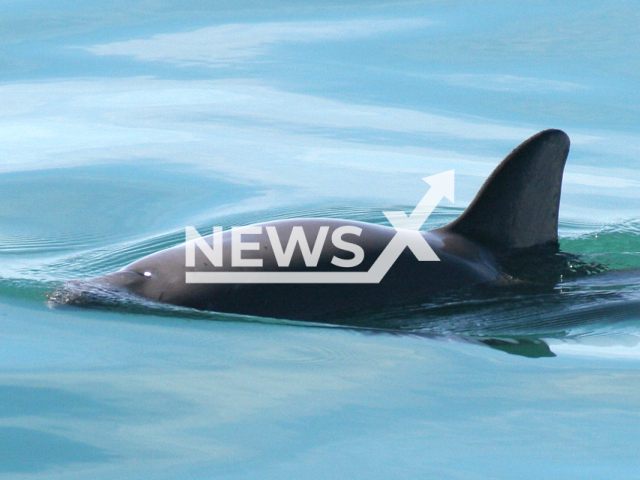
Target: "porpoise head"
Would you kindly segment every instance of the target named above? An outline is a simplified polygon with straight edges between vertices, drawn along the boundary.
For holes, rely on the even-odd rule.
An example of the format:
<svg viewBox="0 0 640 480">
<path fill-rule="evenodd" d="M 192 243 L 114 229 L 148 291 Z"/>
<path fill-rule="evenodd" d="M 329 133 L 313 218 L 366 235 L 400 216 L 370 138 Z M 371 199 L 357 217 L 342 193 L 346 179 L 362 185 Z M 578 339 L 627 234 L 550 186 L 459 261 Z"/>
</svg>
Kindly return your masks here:
<svg viewBox="0 0 640 480">
<path fill-rule="evenodd" d="M 152 254 L 134 262 L 115 272 L 92 279 L 92 282 L 109 287 L 121 289 L 139 296 L 160 302 L 172 303 L 172 297 L 177 285 L 184 284 L 184 277 L 185 261 L 184 250 L 179 247 L 172 248 L 162 252 L 162 260 L 158 261 L 155 257 L 159 254 Z"/>
</svg>

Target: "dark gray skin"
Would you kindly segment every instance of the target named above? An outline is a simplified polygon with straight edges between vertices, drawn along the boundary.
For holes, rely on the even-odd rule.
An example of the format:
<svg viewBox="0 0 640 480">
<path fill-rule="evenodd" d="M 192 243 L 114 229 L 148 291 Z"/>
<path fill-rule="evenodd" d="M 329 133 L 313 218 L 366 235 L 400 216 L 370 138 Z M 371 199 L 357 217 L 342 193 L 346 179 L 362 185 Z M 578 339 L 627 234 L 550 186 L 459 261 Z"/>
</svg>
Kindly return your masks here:
<svg viewBox="0 0 640 480">
<path fill-rule="evenodd" d="M 196 267 L 185 268 L 185 245 L 180 245 L 145 257 L 114 273 L 93 279 L 95 283 L 115 287 L 155 301 L 197 309 L 296 320 L 325 321 L 363 311 L 374 311 L 393 306 L 419 304 L 437 295 L 475 285 L 500 282 L 509 278 L 496 259 L 514 251 L 543 246 L 557 250 L 557 224 L 563 168 L 569 151 L 569 140 L 566 134 L 558 130 L 546 130 L 532 137 L 518 147 L 497 167 L 466 211 L 455 221 L 443 228 L 421 233 L 441 261 L 418 261 L 409 249 L 405 250 L 379 284 L 186 284 L 185 276 L 186 271 L 230 271 L 247 270 L 270 271 L 367 271 L 396 233 L 394 228 L 347 220 L 325 219 L 293 219 L 260 224 L 276 226 L 282 245 L 286 245 L 293 226 L 302 226 L 309 244 L 313 246 L 320 226 L 329 226 L 329 233 L 317 267 L 307 269 L 298 246 L 288 269 L 278 267 L 264 227 L 261 235 L 245 235 L 242 242 L 260 242 L 260 252 L 244 250 L 242 258 L 263 258 L 263 268 L 231 268 L 231 233 L 226 231 L 223 238 L 223 267 L 214 268 L 202 252 L 196 247 Z M 329 240 L 334 229 L 351 224 L 362 229 L 361 236 L 345 235 L 344 240 L 360 245 L 365 251 L 364 261 L 357 267 L 346 269 L 330 264 L 334 255 L 344 259 L 352 258 L 352 254 L 336 248 Z M 204 239 L 211 245 L 212 239 L 210 235 Z"/>
<path fill-rule="evenodd" d="M 200 250 L 196 248 L 196 268 L 185 268 L 185 246 L 181 245 L 150 255 L 131 264 L 119 271 L 95 280 L 102 283 L 125 288 L 129 291 L 150 299 L 176 305 L 206 310 L 300 320 L 321 320 L 336 315 L 397 305 L 418 303 L 439 292 L 497 280 L 501 277 L 491 252 L 457 234 L 444 230 L 422 233 L 441 261 L 418 262 L 411 251 L 405 250 L 379 284 L 185 284 L 185 271 L 213 271 L 209 261 Z M 363 247 L 365 254 L 364 262 L 348 271 L 367 271 L 397 232 L 393 228 L 360 222 L 331 219 L 297 219 L 260 224 L 276 226 L 283 243 L 287 241 L 293 226 L 301 225 L 312 244 L 320 226 L 329 226 L 328 239 L 336 227 L 352 225 L 362 228 L 361 236 L 349 240 Z M 243 241 L 260 242 L 263 265 L 262 271 L 279 271 L 268 237 L 263 227 L 263 235 L 243 235 Z M 347 259 L 354 255 L 337 249 L 327 240 L 315 271 L 345 271 L 330 263 L 334 255 Z M 305 266 L 298 247 L 288 268 L 281 271 L 312 271 Z M 230 265 L 231 235 L 227 230 L 223 238 L 223 265 Z M 245 251 L 242 258 L 258 258 L 257 251 Z M 254 271 L 257 269 L 234 267 L 233 271 Z M 221 267 L 218 271 L 230 271 L 230 267 Z M 211 236 L 204 239 L 211 245 Z"/>
</svg>

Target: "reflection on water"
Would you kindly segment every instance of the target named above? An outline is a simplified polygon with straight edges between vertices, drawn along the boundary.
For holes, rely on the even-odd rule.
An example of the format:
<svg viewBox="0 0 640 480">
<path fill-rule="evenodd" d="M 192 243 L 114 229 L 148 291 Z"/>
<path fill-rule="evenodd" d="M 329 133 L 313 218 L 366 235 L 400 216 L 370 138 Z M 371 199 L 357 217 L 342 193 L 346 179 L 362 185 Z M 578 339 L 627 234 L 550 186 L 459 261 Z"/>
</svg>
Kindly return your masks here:
<svg viewBox="0 0 640 480">
<path fill-rule="evenodd" d="M 141 2 L 82 3 L 12 2 L 0 6 L 0 334 L 0 472 L 25 478 L 518 478 L 632 478 L 637 465 L 640 250 L 637 86 L 640 62 L 635 5 L 614 3 L 500 2 L 313 2 L 277 3 L 162 0 L 151 5 Z M 573 139 L 561 198 L 561 247 L 588 264 L 604 265 L 607 272 L 566 278 L 548 291 L 503 291 L 367 315 L 345 327 L 307 325 L 138 304 L 109 310 L 48 309 L 45 296 L 70 278 L 85 278 L 113 270 L 142 256 L 183 241 L 183 226 L 241 225 L 280 218 L 328 216 L 383 223 L 382 210 L 407 210 L 424 195 L 422 176 L 456 169 L 456 205 L 443 205 L 429 219 L 428 229 L 443 225 L 457 217 L 501 158 L 529 135 L 549 127 L 565 129 Z"/>
<path fill-rule="evenodd" d="M 101 477 L 122 473 L 167 479 L 184 470 L 215 478 L 257 476 L 268 478 L 296 477 L 307 470 L 322 478 L 352 470 L 355 461 L 362 475 L 386 477 L 397 471 L 399 457 L 414 475 L 447 469 L 455 457 L 461 471 L 498 470 L 507 478 L 516 476 L 516 464 L 503 460 L 503 454 L 535 471 L 581 467 L 594 455 L 603 461 L 616 452 L 615 472 L 623 473 L 633 466 L 638 446 L 635 425 L 638 378 L 636 363 L 570 355 L 570 350 L 557 357 L 533 359 L 509 355 L 447 337 L 393 336 L 345 330 L 230 322 L 188 321 L 178 318 L 99 312 L 47 310 L 30 302 L 4 302 L 3 332 L 14 340 L 0 355 L 7 395 L 0 397 L 5 425 L 53 433 L 73 441 L 82 441 L 109 458 L 91 466 L 96 457 L 74 460 L 73 449 L 61 457 L 70 463 L 65 471 L 70 477 L 85 478 L 88 472 Z M 26 403 L 23 407 L 12 406 L 16 400 Z M 374 451 L 378 462 L 370 462 Z"/>
</svg>

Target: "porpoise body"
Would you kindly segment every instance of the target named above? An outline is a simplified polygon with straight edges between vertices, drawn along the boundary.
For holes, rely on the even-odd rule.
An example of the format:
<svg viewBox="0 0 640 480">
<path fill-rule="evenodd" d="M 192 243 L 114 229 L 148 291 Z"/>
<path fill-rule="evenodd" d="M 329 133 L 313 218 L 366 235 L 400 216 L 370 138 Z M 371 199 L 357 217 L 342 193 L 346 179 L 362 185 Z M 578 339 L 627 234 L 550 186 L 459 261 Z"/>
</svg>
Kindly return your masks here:
<svg viewBox="0 0 640 480">
<path fill-rule="evenodd" d="M 546 130 L 531 137 L 510 153 L 492 173 L 467 209 L 448 226 L 420 233 L 440 261 L 419 261 L 411 249 L 406 247 L 379 283 L 187 283 L 187 272 L 321 272 L 368 271 L 398 232 L 395 228 L 355 221 L 323 218 L 278 220 L 244 228 L 247 233 L 242 236 L 242 241 L 260 244 L 258 250 L 242 250 L 242 259 L 262 259 L 262 267 L 232 267 L 233 240 L 231 231 L 221 232 L 222 265 L 217 267 L 201 249 L 196 248 L 194 266 L 186 267 L 187 245 L 183 244 L 147 256 L 113 273 L 92 279 L 93 283 L 123 290 L 155 301 L 197 309 L 294 320 L 326 321 L 356 312 L 380 310 L 392 306 L 419 304 L 445 292 L 454 291 L 471 286 L 500 282 L 509 277 L 500 260 L 512 252 L 522 253 L 539 249 L 558 251 L 558 215 L 563 171 L 569 150 L 569 137 L 561 130 Z M 348 269 L 340 266 L 340 260 L 348 261 L 357 255 L 326 240 L 314 266 L 308 266 L 309 251 L 304 255 L 298 243 L 286 268 L 277 262 L 283 253 L 274 251 L 269 231 L 276 231 L 282 245 L 286 246 L 295 227 L 302 227 L 310 250 L 319 238 L 331 239 L 337 228 L 348 227 L 361 233 L 344 235 L 342 239 L 360 247 L 365 256 L 358 266 Z M 203 239 L 213 247 L 213 234 Z"/>
</svg>

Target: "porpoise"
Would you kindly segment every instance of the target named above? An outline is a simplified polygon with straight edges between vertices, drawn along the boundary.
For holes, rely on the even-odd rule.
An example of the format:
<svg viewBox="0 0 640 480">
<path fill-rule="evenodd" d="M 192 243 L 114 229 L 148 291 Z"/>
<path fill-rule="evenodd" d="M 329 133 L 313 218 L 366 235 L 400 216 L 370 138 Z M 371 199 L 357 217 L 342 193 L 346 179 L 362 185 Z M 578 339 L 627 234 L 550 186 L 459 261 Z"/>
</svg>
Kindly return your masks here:
<svg viewBox="0 0 640 480">
<path fill-rule="evenodd" d="M 91 279 L 90 283 L 134 294 L 154 301 L 203 310 L 305 321 L 327 321 L 362 311 L 379 311 L 388 307 L 419 304 L 447 292 L 452 292 L 472 286 L 497 284 L 513 279 L 506 266 L 509 256 L 533 254 L 542 250 L 553 253 L 558 251 L 558 217 L 563 171 L 570 147 L 569 137 L 563 131 L 551 129 L 540 132 L 519 145 L 502 161 L 486 181 L 468 208 L 453 222 L 435 230 L 414 232 L 423 238 L 438 259 L 420 260 L 412 248 L 405 248 L 378 283 L 321 282 L 303 283 L 236 282 L 194 283 L 186 281 L 189 273 L 315 272 L 342 273 L 347 271 L 366 273 L 400 230 L 392 227 L 349 220 L 315 218 L 279 220 L 236 229 L 236 236 L 229 230 L 203 238 L 212 251 L 217 247 L 218 261 L 212 261 L 211 255 L 189 242 L 146 256 L 113 273 Z M 239 237 L 243 243 L 243 251 L 233 253 Z M 186 266 L 190 247 L 193 266 Z"/>
</svg>

